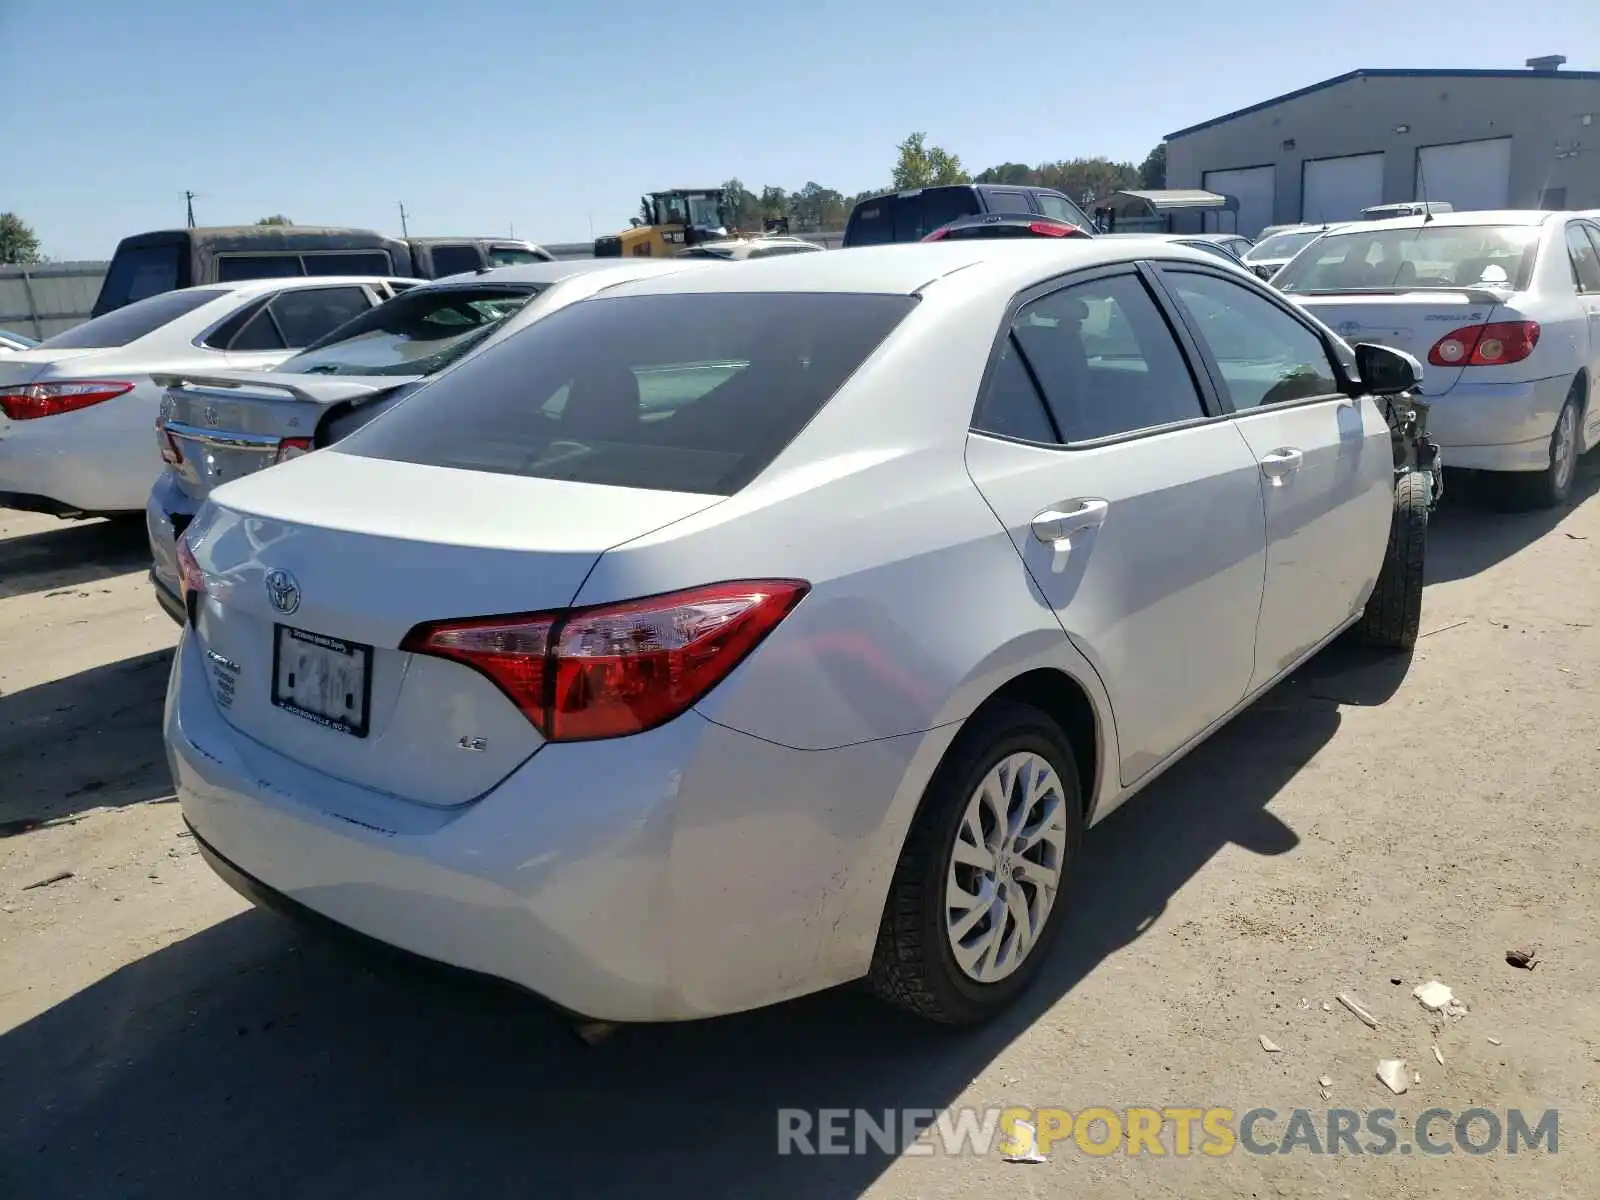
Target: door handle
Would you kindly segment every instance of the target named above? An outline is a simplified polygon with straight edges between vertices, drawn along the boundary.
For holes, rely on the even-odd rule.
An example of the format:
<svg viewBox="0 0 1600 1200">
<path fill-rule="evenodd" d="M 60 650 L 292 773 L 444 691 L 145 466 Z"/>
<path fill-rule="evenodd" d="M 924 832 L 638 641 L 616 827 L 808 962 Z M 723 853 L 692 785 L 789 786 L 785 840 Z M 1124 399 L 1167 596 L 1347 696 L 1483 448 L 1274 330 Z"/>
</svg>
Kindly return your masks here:
<svg viewBox="0 0 1600 1200">
<path fill-rule="evenodd" d="M 1294 448 L 1279 448 L 1259 458 L 1260 467 L 1263 474 L 1278 484 L 1298 470 L 1302 464 L 1304 455 L 1301 450 Z"/>
<path fill-rule="evenodd" d="M 1088 498 L 1077 501 L 1074 507 L 1066 507 L 1075 503 L 1070 501 L 1058 509 L 1048 509 L 1036 515 L 1031 524 L 1033 535 L 1039 541 L 1060 550 L 1070 549 L 1070 540 L 1073 535 L 1103 525 L 1109 508 L 1109 502 L 1103 499 Z"/>
</svg>

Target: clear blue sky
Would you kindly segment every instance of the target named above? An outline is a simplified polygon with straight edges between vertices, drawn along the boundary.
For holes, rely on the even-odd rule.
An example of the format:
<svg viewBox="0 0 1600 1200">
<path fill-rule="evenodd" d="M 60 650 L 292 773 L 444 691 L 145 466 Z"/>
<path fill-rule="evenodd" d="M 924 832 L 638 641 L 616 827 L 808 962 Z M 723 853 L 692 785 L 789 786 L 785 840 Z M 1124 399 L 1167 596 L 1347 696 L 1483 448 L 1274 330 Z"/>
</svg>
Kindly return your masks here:
<svg viewBox="0 0 1600 1200">
<path fill-rule="evenodd" d="M 795 189 L 810 179 L 849 194 L 887 182 L 897 141 L 916 129 L 960 156 L 968 168 L 1100 154 L 1137 161 L 1167 132 L 1356 67 L 1518 67 L 1533 54 L 1567 53 L 1570 68 L 1600 68 L 1600 1 L 1550 0 L 1507 8 L 1502 0 L 1455 0 L 1444 6 L 1346 0 L 1327 14 L 1295 0 L 991 3 L 974 0 L 797 0 L 791 4 L 606 0 L 133 0 L 0 0 L 0 206 L 29 220 L 52 258 L 107 258 L 121 235 L 184 223 L 184 190 L 194 189 L 200 224 L 240 223 L 278 212 L 304 223 L 347 224 L 398 232 L 397 199 L 406 201 L 413 234 L 515 233 L 550 242 L 581 240 L 625 225 L 643 191 L 741 180 Z"/>
</svg>

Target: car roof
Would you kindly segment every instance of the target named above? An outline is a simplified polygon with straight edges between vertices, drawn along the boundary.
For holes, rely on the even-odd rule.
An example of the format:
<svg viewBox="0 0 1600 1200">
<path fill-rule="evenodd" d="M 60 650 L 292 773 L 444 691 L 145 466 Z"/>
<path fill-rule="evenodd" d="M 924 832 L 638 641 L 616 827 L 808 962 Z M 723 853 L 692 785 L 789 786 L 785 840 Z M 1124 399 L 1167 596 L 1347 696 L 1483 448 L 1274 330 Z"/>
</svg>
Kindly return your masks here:
<svg viewBox="0 0 1600 1200">
<path fill-rule="evenodd" d="M 856 248 L 827 253 L 784 256 L 731 262 L 720 269 L 636 280 L 608 290 L 607 296 L 726 292 L 822 292 L 914 295 L 959 272 L 964 284 L 1010 293 L 1069 270 L 1149 257 L 1176 258 L 1215 265 L 1215 255 L 1166 240 L 1132 237 L 1116 240 L 1100 238 L 964 239 L 931 243 L 907 243 Z"/>
<path fill-rule="evenodd" d="M 1329 231 L 1343 233 L 1412 228 L 1428 225 L 1447 227 L 1483 226 L 1487 225 L 1540 226 L 1552 218 L 1564 215 L 1559 213 L 1539 210 L 1482 210 L 1478 211 L 1446 212 L 1435 213 L 1430 217 L 1419 215 L 1368 221 L 1346 222 Z"/>
</svg>

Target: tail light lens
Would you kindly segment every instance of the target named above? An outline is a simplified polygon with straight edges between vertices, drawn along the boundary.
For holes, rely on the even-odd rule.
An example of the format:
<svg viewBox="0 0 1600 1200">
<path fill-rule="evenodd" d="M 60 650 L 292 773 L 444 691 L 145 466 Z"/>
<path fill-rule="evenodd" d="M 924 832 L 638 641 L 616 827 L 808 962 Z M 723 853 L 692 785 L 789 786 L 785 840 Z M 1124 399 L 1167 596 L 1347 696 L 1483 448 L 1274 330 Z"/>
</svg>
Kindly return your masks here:
<svg viewBox="0 0 1600 1200">
<path fill-rule="evenodd" d="M 313 448 L 312 439 L 306 438 L 284 438 L 280 443 L 275 459 L 275 463 L 281 463 L 311 452 Z"/>
<path fill-rule="evenodd" d="M 135 386 L 131 381 L 76 381 L 13 386 L 0 393 L 0 410 L 12 421 L 35 419 L 83 409 L 127 393 Z"/>
<path fill-rule="evenodd" d="M 698 702 L 755 649 L 810 589 L 807 583 L 791 580 L 758 580 L 716 584 L 619 604 L 522 616 L 436 622 L 417 627 L 403 641 L 402 650 L 458 661 L 487 676 L 518 706 L 548 741 L 573 741 L 616 737 L 641 732 L 668 722 Z"/>
<path fill-rule="evenodd" d="M 176 548 L 183 602 L 192 623 L 195 612 L 195 602 L 204 592 L 204 576 L 190 547 L 187 531 L 177 539 Z"/>
<path fill-rule="evenodd" d="M 1492 323 L 1455 329 L 1436 342 L 1428 354 L 1428 363 L 1437 366 L 1497 366 L 1519 362 L 1529 357 L 1538 343 L 1541 330 L 1536 322 L 1517 321 Z"/>
<path fill-rule="evenodd" d="M 1074 225 L 1035 221 L 1029 224 L 1029 231 L 1036 235 L 1054 237 L 1085 237 L 1089 236 L 1080 228 Z"/>
<path fill-rule="evenodd" d="M 159 418 L 156 423 L 158 445 L 163 461 L 170 465 L 177 465 L 183 462 L 182 450 L 168 429 L 164 418 Z"/>
</svg>

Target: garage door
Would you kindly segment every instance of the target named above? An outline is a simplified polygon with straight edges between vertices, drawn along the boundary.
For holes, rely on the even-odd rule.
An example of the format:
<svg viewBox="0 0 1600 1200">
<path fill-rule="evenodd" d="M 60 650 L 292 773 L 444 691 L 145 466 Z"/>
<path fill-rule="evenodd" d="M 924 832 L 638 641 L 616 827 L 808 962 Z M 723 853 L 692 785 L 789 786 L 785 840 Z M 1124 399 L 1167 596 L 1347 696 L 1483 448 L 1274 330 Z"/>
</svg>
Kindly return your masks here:
<svg viewBox="0 0 1600 1200">
<path fill-rule="evenodd" d="M 1384 153 L 1375 153 L 1305 161 L 1304 165 L 1301 219 L 1309 223 L 1359 220 L 1362 209 L 1383 202 Z"/>
<path fill-rule="evenodd" d="M 1238 170 L 1209 171 L 1203 175 L 1203 187 L 1209 191 L 1234 198 L 1238 201 L 1237 232 L 1253 238 L 1263 227 L 1273 223 L 1275 207 L 1275 171 L 1272 165 Z M 1235 232 L 1232 213 L 1206 213 L 1206 228 L 1213 231 Z"/>
<path fill-rule="evenodd" d="M 1457 211 L 1508 208 L 1511 152 L 1511 138 L 1485 140 L 1419 148 L 1416 198 L 1447 202 Z"/>
</svg>

